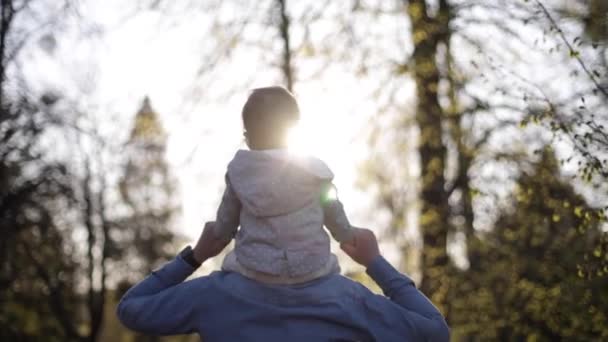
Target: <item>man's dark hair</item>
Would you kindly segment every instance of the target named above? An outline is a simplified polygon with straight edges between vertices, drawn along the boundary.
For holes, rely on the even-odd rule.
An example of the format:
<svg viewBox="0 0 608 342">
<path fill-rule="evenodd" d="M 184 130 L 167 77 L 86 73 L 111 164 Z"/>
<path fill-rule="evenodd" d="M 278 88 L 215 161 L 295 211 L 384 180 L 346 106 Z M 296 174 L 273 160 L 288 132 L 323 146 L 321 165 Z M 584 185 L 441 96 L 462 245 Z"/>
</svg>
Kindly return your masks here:
<svg viewBox="0 0 608 342">
<path fill-rule="evenodd" d="M 242 110 L 242 116 L 245 133 L 249 147 L 253 149 L 260 148 L 262 149 L 280 147 L 286 137 L 287 132 L 299 119 L 299 108 L 296 100 L 292 94 L 285 88 L 278 86 L 273 86 L 253 89 Z"/>
</svg>

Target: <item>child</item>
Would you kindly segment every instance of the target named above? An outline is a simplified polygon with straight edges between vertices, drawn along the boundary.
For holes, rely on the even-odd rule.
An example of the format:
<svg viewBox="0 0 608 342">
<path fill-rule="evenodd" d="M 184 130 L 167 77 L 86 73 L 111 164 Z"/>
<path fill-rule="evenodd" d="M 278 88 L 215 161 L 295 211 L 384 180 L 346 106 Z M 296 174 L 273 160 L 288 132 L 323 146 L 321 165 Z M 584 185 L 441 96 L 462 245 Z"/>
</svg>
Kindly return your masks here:
<svg viewBox="0 0 608 342">
<path fill-rule="evenodd" d="M 228 166 L 226 177 L 226 187 L 217 215 L 214 233 L 217 238 L 228 239 L 235 237 L 235 248 L 225 258 L 222 266 L 224 270 L 237 272 L 251 279 L 270 284 L 292 284 L 303 283 L 329 274 L 341 272 L 336 258 L 330 251 L 330 241 L 323 227 L 324 223 L 338 242 L 348 242 L 352 237 L 352 231 L 340 201 L 326 197 L 332 186 L 333 174 L 326 164 L 317 158 L 296 156 L 288 152 L 286 141 L 288 131 L 299 120 L 299 109 L 293 94 L 281 87 L 267 87 L 253 90 L 242 110 L 244 133 L 249 150 L 239 150 Z"/>
</svg>

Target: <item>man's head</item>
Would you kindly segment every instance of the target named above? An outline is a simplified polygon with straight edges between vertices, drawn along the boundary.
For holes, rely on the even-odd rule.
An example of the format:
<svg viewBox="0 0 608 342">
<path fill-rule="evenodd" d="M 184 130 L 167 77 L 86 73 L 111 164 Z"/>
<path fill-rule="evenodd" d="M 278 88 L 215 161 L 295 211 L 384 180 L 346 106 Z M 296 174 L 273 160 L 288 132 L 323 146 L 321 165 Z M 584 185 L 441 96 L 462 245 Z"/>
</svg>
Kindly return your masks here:
<svg viewBox="0 0 608 342">
<path fill-rule="evenodd" d="M 242 110 L 242 116 L 244 128 L 244 134 L 250 149 L 258 150 L 265 149 L 281 148 L 286 147 L 287 132 L 298 122 L 300 113 L 297 102 L 292 94 L 283 87 L 274 86 L 254 89 L 248 98 Z"/>
</svg>

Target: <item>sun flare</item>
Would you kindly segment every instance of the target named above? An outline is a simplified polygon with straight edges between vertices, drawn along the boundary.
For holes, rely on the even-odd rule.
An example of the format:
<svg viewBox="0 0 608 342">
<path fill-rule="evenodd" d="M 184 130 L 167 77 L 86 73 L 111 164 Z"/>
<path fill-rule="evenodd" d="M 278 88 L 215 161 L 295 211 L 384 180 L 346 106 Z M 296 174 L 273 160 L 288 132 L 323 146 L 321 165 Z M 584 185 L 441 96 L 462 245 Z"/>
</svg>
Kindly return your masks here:
<svg viewBox="0 0 608 342">
<path fill-rule="evenodd" d="M 303 109 L 301 118 L 298 124 L 290 130 L 288 137 L 288 147 L 290 151 L 298 154 L 313 155 L 318 157 L 331 158 L 335 157 L 334 153 L 337 148 L 340 141 L 346 138 L 348 133 L 344 130 L 340 131 L 334 115 L 325 115 L 323 108 L 320 105 L 307 102 L 302 104 Z"/>
<path fill-rule="evenodd" d="M 347 95 L 342 93 L 329 95 L 317 90 L 299 98 L 299 102 L 301 110 L 301 117 L 297 125 L 290 130 L 288 137 L 288 149 L 297 154 L 314 156 L 323 160 L 334 167 L 341 165 L 350 164 L 353 155 L 358 155 L 362 153 L 360 144 L 354 143 L 353 139 L 357 137 L 358 125 L 349 113 L 346 105 L 349 99 Z"/>
<path fill-rule="evenodd" d="M 289 151 L 296 154 L 309 155 L 315 155 L 315 150 L 314 143 L 308 138 L 310 135 L 305 128 L 300 123 L 290 130 L 288 137 L 288 147 Z"/>
<path fill-rule="evenodd" d="M 319 157 L 323 159 L 328 158 L 334 159 L 340 157 L 336 152 L 340 148 L 340 142 L 346 139 L 348 132 L 343 131 L 339 131 L 332 121 L 328 120 L 322 120 L 320 116 L 316 116 L 310 115 L 309 117 L 302 119 L 298 125 L 291 129 L 288 136 L 288 146 L 289 150 L 297 154 L 308 155 Z"/>
</svg>

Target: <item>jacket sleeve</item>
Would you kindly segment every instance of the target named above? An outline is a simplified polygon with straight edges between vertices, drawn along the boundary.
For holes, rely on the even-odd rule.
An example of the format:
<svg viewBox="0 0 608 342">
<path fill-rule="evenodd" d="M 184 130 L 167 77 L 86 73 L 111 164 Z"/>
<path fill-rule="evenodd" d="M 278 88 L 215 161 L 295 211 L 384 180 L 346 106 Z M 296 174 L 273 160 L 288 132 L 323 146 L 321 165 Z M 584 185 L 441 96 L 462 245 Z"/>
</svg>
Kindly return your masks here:
<svg viewBox="0 0 608 342">
<path fill-rule="evenodd" d="M 214 232 L 216 237 L 226 240 L 231 240 L 235 235 L 240 224 L 241 203 L 231 185 L 228 176 L 226 174 L 226 187 L 219 207 L 217 212 L 215 229 Z"/>
<path fill-rule="evenodd" d="M 144 333 L 158 335 L 186 334 L 196 332 L 201 322 L 199 322 L 204 299 L 200 294 L 208 288 L 210 283 L 208 277 L 202 277 L 186 282 L 182 282 L 195 270 L 179 256 L 162 267 L 131 288 L 121 299 L 117 307 L 117 315 L 119 319 L 127 328 Z"/>
<path fill-rule="evenodd" d="M 344 210 L 342 203 L 337 199 L 335 200 L 328 200 L 323 204 L 324 220 L 324 224 L 330 232 L 336 241 L 341 242 L 349 241 L 352 237 L 352 229 Z"/>
<path fill-rule="evenodd" d="M 378 256 L 367 269 L 368 274 L 381 288 L 386 296 L 394 303 L 403 309 L 400 316 L 401 321 L 408 327 L 408 331 L 414 334 L 413 338 L 417 341 L 449 341 L 449 328 L 443 316 L 424 294 L 417 289 L 413 281 L 406 276 L 400 273 L 382 257 Z M 387 312 L 390 310 L 382 310 L 382 312 Z"/>
</svg>

